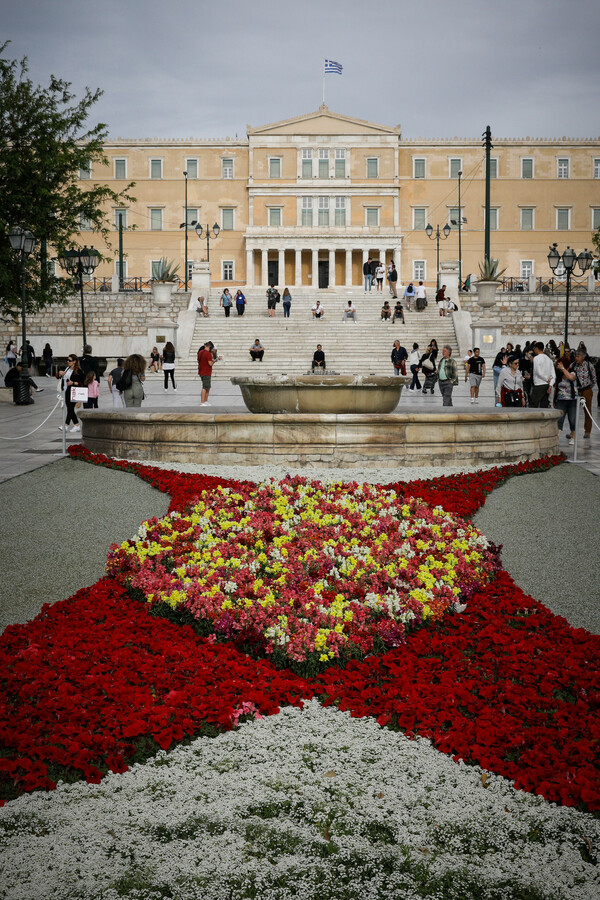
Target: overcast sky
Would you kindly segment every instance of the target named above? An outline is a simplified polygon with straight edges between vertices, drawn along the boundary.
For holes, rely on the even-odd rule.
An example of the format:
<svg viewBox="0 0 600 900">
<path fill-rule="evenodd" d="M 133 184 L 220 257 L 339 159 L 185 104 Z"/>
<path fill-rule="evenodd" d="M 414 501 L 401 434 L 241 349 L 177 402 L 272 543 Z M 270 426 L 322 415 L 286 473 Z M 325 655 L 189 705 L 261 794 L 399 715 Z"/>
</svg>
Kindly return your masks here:
<svg viewBox="0 0 600 900">
<path fill-rule="evenodd" d="M 316 110 L 322 101 L 323 63 L 327 57 L 343 64 L 343 76 L 326 75 L 326 103 L 334 111 L 387 125 L 401 124 L 403 137 L 478 137 L 488 123 L 496 137 L 597 137 L 600 133 L 600 0 L 313 0 L 25 0 L 2 0 L 0 7 L 0 41 L 12 40 L 5 54 L 13 59 L 28 55 L 32 80 L 45 84 L 51 73 L 72 82 L 79 96 L 84 85 L 105 90 L 91 119 L 107 123 L 111 137 L 244 137 L 247 124 L 256 126 Z"/>
</svg>

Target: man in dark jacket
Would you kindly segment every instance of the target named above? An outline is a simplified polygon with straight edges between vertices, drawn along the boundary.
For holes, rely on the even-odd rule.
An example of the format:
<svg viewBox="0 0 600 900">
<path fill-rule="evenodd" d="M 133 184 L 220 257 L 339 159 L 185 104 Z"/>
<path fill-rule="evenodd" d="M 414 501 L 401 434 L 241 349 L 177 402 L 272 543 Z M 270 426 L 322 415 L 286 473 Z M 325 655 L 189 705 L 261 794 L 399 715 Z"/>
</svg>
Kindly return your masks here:
<svg viewBox="0 0 600 900">
<path fill-rule="evenodd" d="M 89 345 L 85 345 L 84 349 L 84 353 L 80 361 L 80 366 L 85 376 L 90 372 L 94 370 L 97 380 L 100 381 L 101 375 L 99 362 L 97 357 L 91 355 L 92 353 L 92 347 Z"/>
<path fill-rule="evenodd" d="M 372 286 L 372 282 L 374 271 L 372 265 L 372 260 L 370 256 L 367 261 L 363 265 L 364 287 L 364 292 L 371 291 Z"/>
</svg>

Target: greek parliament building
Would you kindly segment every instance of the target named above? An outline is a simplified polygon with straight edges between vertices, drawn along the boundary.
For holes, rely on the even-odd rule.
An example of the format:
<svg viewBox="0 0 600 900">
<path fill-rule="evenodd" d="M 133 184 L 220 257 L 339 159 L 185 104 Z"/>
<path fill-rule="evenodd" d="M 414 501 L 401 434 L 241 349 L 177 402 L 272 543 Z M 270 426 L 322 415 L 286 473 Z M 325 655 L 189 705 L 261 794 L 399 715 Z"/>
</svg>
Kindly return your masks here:
<svg viewBox="0 0 600 900">
<path fill-rule="evenodd" d="M 136 202 L 110 212 L 116 228 L 121 215 L 124 227 L 125 278 L 150 279 L 156 262 L 163 256 L 179 261 L 182 281 L 187 213 L 188 261 L 207 258 L 207 245 L 204 235 L 199 241 L 192 222 L 222 229 L 208 246 L 213 284 L 256 287 L 272 283 L 293 288 L 325 288 L 362 285 L 362 264 L 367 258 L 395 260 L 402 282 L 421 280 L 435 284 L 438 247 L 440 261 L 459 258 L 459 236 L 463 278 L 477 272 L 484 248 L 485 157 L 481 139 L 403 139 L 400 126 L 381 125 L 335 113 L 323 104 L 316 112 L 257 127 L 248 127 L 244 139 L 112 140 L 105 145 L 109 165 L 80 173 L 82 178 L 108 183 L 117 192 L 125 181 L 134 181 Z M 591 248 L 591 232 L 600 226 L 600 139 L 493 138 L 491 165 L 491 256 L 498 257 L 508 276 L 551 278 L 547 257 L 549 245 L 557 240 L 560 247 Z M 101 264 L 95 275 L 108 277 L 117 273 L 117 260 Z M 84 234 L 89 223 L 81 222 L 82 240 L 104 250 L 96 234 Z M 442 231 L 446 223 L 452 226 L 447 239 Z M 431 240 L 425 230 L 429 223 L 434 228 Z M 115 257 L 116 235 L 109 255 Z"/>
</svg>

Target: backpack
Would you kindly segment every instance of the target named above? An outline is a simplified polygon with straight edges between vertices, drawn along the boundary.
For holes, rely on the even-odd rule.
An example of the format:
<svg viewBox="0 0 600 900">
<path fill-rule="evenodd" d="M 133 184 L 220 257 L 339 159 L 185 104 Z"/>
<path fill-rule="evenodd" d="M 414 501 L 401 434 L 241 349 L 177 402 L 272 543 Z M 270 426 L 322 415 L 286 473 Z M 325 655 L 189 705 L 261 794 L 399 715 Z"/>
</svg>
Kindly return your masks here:
<svg viewBox="0 0 600 900">
<path fill-rule="evenodd" d="M 125 370 L 116 384 L 116 389 L 121 393 L 132 386 L 132 373 L 131 369 Z"/>
</svg>

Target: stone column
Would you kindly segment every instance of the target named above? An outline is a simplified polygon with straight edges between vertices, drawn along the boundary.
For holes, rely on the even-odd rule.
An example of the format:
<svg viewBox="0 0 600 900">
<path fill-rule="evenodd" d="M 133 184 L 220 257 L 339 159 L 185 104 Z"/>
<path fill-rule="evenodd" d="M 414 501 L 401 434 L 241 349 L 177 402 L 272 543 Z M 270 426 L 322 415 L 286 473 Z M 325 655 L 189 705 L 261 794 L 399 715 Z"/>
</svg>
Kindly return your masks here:
<svg viewBox="0 0 600 900">
<path fill-rule="evenodd" d="M 285 284 L 285 251 L 279 248 L 278 253 L 278 285 L 284 288 Z"/>
<path fill-rule="evenodd" d="M 302 286 L 302 270 L 301 249 L 295 249 L 295 286 Z"/>
<path fill-rule="evenodd" d="M 311 284 L 313 289 L 316 290 L 318 289 L 318 249 L 312 249 L 312 271 Z"/>
<path fill-rule="evenodd" d="M 253 249 L 246 249 L 246 287 L 254 287 L 254 264 Z"/>
<path fill-rule="evenodd" d="M 345 248 L 345 283 L 347 287 L 352 286 L 352 248 Z"/>
<path fill-rule="evenodd" d="M 387 266 L 386 249 L 384 248 L 380 248 L 380 259 L 384 266 L 388 267 Z"/>
<path fill-rule="evenodd" d="M 261 253 L 261 284 L 264 286 L 268 286 L 268 251 L 262 248 Z"/>
<path fill-rule="evenodd" d="M 329 249 L 329 286 L 332 287 L 336 286 L 335 258 L 335 249 Z"/>
</svg>

